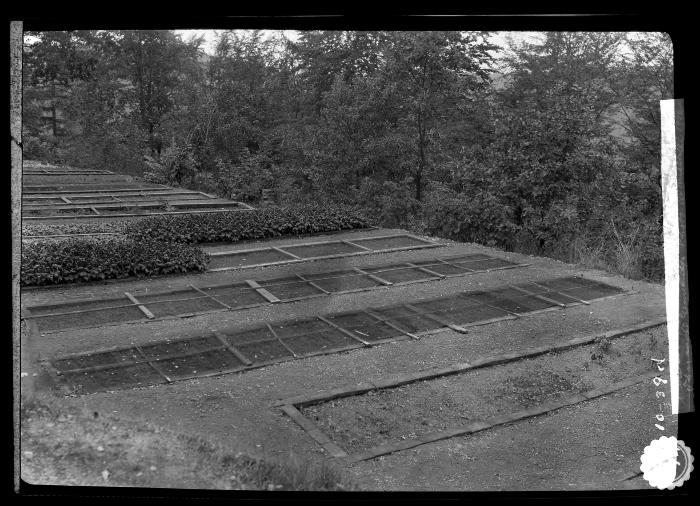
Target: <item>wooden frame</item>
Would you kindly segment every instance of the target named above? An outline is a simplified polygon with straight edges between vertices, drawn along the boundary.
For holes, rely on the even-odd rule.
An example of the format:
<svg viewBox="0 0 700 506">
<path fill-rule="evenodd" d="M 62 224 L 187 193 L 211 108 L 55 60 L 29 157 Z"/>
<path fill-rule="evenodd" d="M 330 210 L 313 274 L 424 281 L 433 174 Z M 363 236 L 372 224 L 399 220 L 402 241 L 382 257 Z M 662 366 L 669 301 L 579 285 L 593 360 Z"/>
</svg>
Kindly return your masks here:
<svg viewBox="0 0 700 506">
<path fill-rule="evenodd" d="M 211 334 L 234 354 L 238 360 L 245 364 L 245 368 L 233 368 L 239 370 L 260 367 L 293 359 L 300 359 L 312 356 L 339 352 L 362 347 L 378 346 L 385 343 L 403 340 L 407 338 L 418 339 L 422 336 L 434 334 L 448 330 L 457 330 L 452 327 L 446 326 L 430 329 L 413 334 L 390 320 L 375 313 L 370 309 L 357 311 L 363 313 L 398 331 L 401 335 L 371 342 L 360 338 L 324 316 L 318 315 L 300 320 L 319 321 L 327 325 L 329 330 L 339 331 L 359 344 L 346 345 L 299 354 L 281 341 L 309 335 L 308 332 L 286 336 L 282 339 L 268 322 L 262 326 L 254 326 L 238 329 L 239 334 L 264 328 L 274 337 L 241 342 L 246 345 L 271 341 L 277 341 L 292 354 L 291 358 L 286 356 L 276 359 L 254 363 L 250 360 L 234 346 L 227 343 L 220 332 L 215 331 Z M 55 371 L 56 376 L 70 373 L 95 371 L 135 365 L 140 364 L 143 360 L 119 362 L 118 363 L 106 364 L 73 370 L 65 371 Z M 56 357 L 54 361 L 87 356 L 91 356 L 102 353 L 136 349 L 136 344 L 126 345 L 88 352 L 72 354 Z M 218 346 L 208 349 L 156 357 L 148 360 L 155 362 L 205 353 L 218 349 Z M 202 334 L 175 339 L 171 339 L 166 342 L 170 343 L 185 342 L 203 337 Z M 477 323 L 483 324 L 506 319 L 509 315 L 505 317 Z M 208 375 L 224 374 L 232 371 L 227 370 L 214 373 L 204 373 Z M 617 331 L 617 336 L 621 332 L 631 333 L 636 330 L 627 329 L 623 331 Z M 566 346 L 579 341 L 567 341 Z M 524 315 L 529 316 L 542 311 L 537 311 Z M 660 320 L 654 325 L 659 325 L 666 320 Z M 172 381 L 179 381 L 187 378 L 172 379 Z M 325 330 L 320 330 L 313 333 L 321 333 Z M 461 326 L 459 332 L 465 332 Z M 164 341 L 160 341 L 151 344 L 159 344 Z M 561 309 L 556 306 L 552 309 Z M 230 350 L 235 347 L 236 351 Z M 143 355 L 142 351 L 137 351 Z"/>
<path fill-rule="evenodd" d="M 390 252 L 437 247 L 443 246 L 442 244 L 429 241 L 412 235 L 413 234 L 398 234 L 370 237 L 365 239 L 385 239 L 399 237 L 409 237 L 423 243 L 417 245 L 383 249 L 369 250 L 366 248 L 361 251 L 302 258 L 284 249 L 294 247 L 343 243 L 348 242 L 344 240 L 335 240 L 300 243 L 282 246 L 211 252 L 208 256 L 213 257 L 233 256 L 248 253 L 263 252 L 272 250 L 291 257 L 289 260 L 283 260 L 279 261 L 228 267 L 223 267 L 208 269 L 208 272 L 215 272 L 238 269 L 243 269 L 318 260 L 326 259 L 341 258 L 378 253 Z M 386 279 L 382 281 L 386 284 Z"/>
<path fill-rule="evenodd" d="M 363 288 L 333 292 L 321 291 L 315 294 L 286 299 L 280 299 L 268 290 L 283 283 L 260 285 L 258 281 L 250 279 L 243 282 L 256 291 L 266 300 L 258 303 L 231 307 L 202 290 L 207 289 L 233 287 L 240 283 L 216 285 L 208 285 L 199 287 L 188 283 L 188 287 L 201 293 L 205 297 L 209 297 L 224 307 L 220 309 L 158 317 L 154 317 L 147 320 L 126 320 L 122 322 L 82 327 L 75 327 L 56 330 L 48 330 L 43 333 L 47 334 L 58 333 L 81 329 L 137 323 L 146 323 L 150 321 L 196 316 L 227 310 L 241 310 L 276 303 L 289 303 L 329 295 L 339 295 L 379 289 L 389 286 L 429 282 L 436 280 L 432 278 L 422 279 L 387 285 L 380 285 Z M 50 313 L 39 315 L 28 315 L 24 318 L 33 319 L 54 316 L 61 316 L 65 314 L 77 314 L 136 305 L 134 304 L 118 303 L 123 300 L 122 296 L 103 299 L 85 299 L 69 302 L 78 305 L 82 303 L 88 304 L 97 300 L 106 301 L 115 300 L 115 306 L 54 313 Z M 181 292 L 182 288 L 168 291 L 155 293 L 167 298 L 149 302 L 141 305 L 172 301 L 178 301 L 203 298 L 204 297 L 190 297 L 170 299 L 166 295 Z M 470 275 L 485 271 L 466 271 L 461 274 L 455 274 L 447 277 L 454 277 Z M 53 305 L 32 306 L 34 307 L 27 309 L 44 309 L 49 308 Z M 511 267 L 528 267 L 530 264 L 516 264 Z M 302 275 L 300 281 L 309 283 Z M 360 269 L 359 275 L 366 272 Z M 374 281 L 380 282 L 381 277 Z M 63 302 L 56 305 L 66 305 Z M 330 277 L 325 279 L 334 279 Z M 274 279 L 265 281 L 274 281 Z"/>
<path fill-rule="evenodd" d="M 386 379 L 365 381 L 361 383 L 315 393 L 290 397 L 273 403 L 273 407 L 278 407 L 324 448 L 334 458 L 339 459 L 346 464 L 350 464 L 448 438 L 465 435 L 497 426 L 535 416 L 614 392 L 641 382 L 654 376 L 655 372 L 648 372 L 613 384 L 605 387 L 567 396 L 561 399 L 536 407 L 505 415 L 500 415 L 484 421 L 478 421 L 459 427 L 426 434 L 414 439 L 377 446 L 348 456 L 346 452 L 332 441 L 315 423 L 303 415 L 298 409 L 344 397 L 366 394 L 371 391 L 393 388 L 412 383 L 465 373 L 476 369 L 494 366 L 592 344 L 602 338 L 613 339 L 666 324 L 666 318 L 645 321 L 641 324 L 600 334 L 574 338 L 559 344 L 530 347 L 518 352 L 506 353 L 454 365 L 415 372 L 402 373 Z"/>
<path fill-rule="evenodd" d="M 106 214 L 98 216 L 94 215 L 61 215 L 39 216 L 23 216 L 22 220 L 45 220 L 68 219 L 82 219 L 109 218 L 107 219 L 122 217 L 138 217 L 183 214 L 213 213 L 226 212 L 234 212 L 239 211 L 241 212 L 255 210 L 253 207 L 240 203 L 235 203 L 243 208 L 241 209 L 225 209 L 201 210 L 179 211 L 150 212 L 140 213 Z"/>
</svg>

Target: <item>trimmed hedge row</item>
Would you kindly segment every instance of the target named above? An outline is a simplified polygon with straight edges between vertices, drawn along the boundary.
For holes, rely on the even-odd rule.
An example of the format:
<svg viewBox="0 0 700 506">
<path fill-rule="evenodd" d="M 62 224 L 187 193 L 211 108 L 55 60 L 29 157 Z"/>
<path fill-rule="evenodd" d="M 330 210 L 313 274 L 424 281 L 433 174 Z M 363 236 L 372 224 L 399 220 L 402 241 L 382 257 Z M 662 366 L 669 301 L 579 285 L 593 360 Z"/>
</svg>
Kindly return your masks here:
<svg viewBox="0 0 700 506">
<path fill-rule="evenodd" d="M 276 237 L 284 235 L 295 235 L 363 228 L 369 226 L 369 221 L 360 209 L 340 206 L 324 207 L 317 205 L 308 205 L 282 208 L 270 208 L 248 211 L 236 211 L 221 213 L 212 213 L 153 216 L 126 225 L 126 234 L 136 240 L 150 239 L 168 242 L 189 243 L 229 242 Z"/>
<path fill-rule="evenodd" d="M 21 286 L 45 285 L 124 278 L 134 276 L 145 276 L 205 270 L 209 256 L 196 246 L 150 241 L 111 238 L 105 239 L 81 238 L 72 238 L 68 240 L 30 243 L 22 246 Z"/>
<path fill-rule="evenodd" d="M 46 239 L 24 242 L 22 253 L 21 286 L 45 285 L 179 273 L 205 270 L 209 256 L 193 243 L 234 241 L 362 228 L 369 226 L 367 218 L 358 209 L 343 207 L 325 207 L 310 205 L 293 207 L 205 214 L 153 216 L 134 222 L 116 223 L 111 230 L 100 225 L 45 225 L 25 226 L 23 233 L 30 235 L 46 235 L 60 233 L 87 233 L 101 231 L 125 231 L 126 237 L 67 238 L 55 241 Z"/>
<path fill-rule="evenodd" d="M 114 233 L 123 233 L 127 222 L 125 221 L 111 221 L 102 223 L 87 223 L 83 224 L 77 223 L 53 224 L 23 224 L 22 229 L 23 236 L 42 236 L 66 234 L 90 234 L 107 232 Z"/>
</svg>

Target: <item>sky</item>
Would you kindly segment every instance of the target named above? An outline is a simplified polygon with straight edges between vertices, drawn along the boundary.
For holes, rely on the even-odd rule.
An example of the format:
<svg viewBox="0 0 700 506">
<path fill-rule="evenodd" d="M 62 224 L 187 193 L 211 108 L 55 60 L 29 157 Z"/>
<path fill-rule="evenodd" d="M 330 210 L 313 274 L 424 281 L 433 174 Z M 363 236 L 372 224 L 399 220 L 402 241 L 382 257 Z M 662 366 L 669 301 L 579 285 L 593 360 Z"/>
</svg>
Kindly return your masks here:
<svg viewBox="0 0 700 506">
<path fill-rule="evenodd" d="M 184 41 L 197 36 L 203 35 L 205 39 L 203 50 L 210 55 L 214 53 L 215 43 L 219 30 L 206 30 L 201 29 L 197 30 L 173 30 L 182 36 Z M 497 45 L 505 45 L 509 37 L 515 40 L 531 40 L 538 36 L 538 32 L 509 32 L 503 31 L 501 32 L 495 32 L 491 40 Z M 284 30 L 284 34 L 290 39 L 295 40 L 298 36 L 298 32 L 294 30 Z M 272 30 L 264 30 L 262 31 L 272 33 Z"/>
<path fill-rule="evenodd" d="M 204 36 L 205 40 L 203 47 L 204 52 L 213 56 L 215 48 L 215 44 L 217 36 L 222 30 L 206 30 L 200 29 L 198 30 L 174 30 L 174 32 L 181 35 L 182 39 L 186 41 L 194 37 L 200 36 Z M 297 37 L 297 32 L 294 30 L 284 30 L 285 35 L 294 41 Z M 264 30 L 262 31 L 272 33 L 272 30 Z"/>
</svg>

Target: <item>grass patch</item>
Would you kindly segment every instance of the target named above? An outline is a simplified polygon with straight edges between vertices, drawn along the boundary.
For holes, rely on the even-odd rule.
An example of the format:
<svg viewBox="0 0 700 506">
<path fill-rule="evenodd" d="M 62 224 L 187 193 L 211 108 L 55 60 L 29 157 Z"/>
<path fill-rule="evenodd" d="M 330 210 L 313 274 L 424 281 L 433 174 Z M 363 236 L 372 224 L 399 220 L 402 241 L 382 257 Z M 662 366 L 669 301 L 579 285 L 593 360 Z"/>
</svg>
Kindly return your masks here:
<svg viewBox="0 0 700 506">
<path fill-rule="evenodd" d="M 276 460 L 256 458 L 197 437 L 173 432 L 145 422 L 137 422 L 63 405 L 59 399 L 42 394 L 30 399 L 21 399 L 21 475 L 26 482 L 37 484 L 95 486 L 115 486 L 237 490 L 293 490 L 326 491 L 357 490 L 356 486 L 343 478 L 338 470 L 326 463 L 314 464 L 290 455 L 286 460 Z"/>
</svg>

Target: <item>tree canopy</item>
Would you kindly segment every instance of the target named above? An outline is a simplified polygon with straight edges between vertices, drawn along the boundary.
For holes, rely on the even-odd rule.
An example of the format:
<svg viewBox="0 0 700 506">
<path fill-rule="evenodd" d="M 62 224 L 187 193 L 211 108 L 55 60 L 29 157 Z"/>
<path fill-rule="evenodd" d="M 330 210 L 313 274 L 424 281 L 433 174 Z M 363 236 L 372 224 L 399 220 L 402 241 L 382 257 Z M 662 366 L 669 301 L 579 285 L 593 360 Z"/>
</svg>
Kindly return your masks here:
<svg viewBox="0 0 700 506">
<path fill-rule="evenodd" d="M 536 41 L 495 46 L 493 33 L 444 31 L 381 32 L 316 30 L 303 32 L 294 40 L 253 30 L 220 32 L 214 54 L 204 54 L 201 39 L 184 41 L 172 31 L 117 31 L 42 32 L 30 34 L 25 50 L 24 123 L 26 156 L 64 160 L 79 166 L 101 165 L 120 172 L 155 175 L 142 157 L 163 153 L 163 164 L 177 169 L 161 177 L 178 177 L 178 182 L 251 201 L 259 199 L 263 188 L 274 189 L 282 202 L 335 201 L 368 207 L 382 224 L 409 226 L 451 237 L 570 258 L 605 245 L 608 256 L 616 256 L 628 242 L 644 250 L 636 270 L 657 277 L 662 265 L 661 235 L 659 99 L 673 97 L 672 45 L 665 34 L 656 33 L 546 32 Z"/>
</svg>

